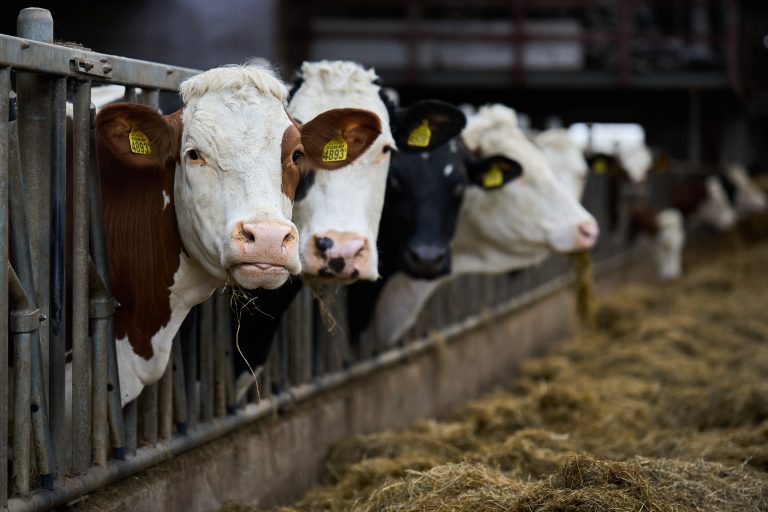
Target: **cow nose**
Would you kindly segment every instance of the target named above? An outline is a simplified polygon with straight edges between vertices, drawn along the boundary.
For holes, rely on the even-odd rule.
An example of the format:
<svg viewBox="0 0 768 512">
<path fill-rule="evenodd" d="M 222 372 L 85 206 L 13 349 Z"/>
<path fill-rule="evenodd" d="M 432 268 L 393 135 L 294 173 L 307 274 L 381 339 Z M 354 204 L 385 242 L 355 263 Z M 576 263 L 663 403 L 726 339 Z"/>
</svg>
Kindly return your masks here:
<svg viewBox="0 0 768 512">
<path fill-rule="evenodd" d="M 235 229 L 232 237 L 236 247 L 242 259 L 251 263 L 266 264 L 278 266 L 286 266 L 291 258 L 297 251 L 298 234 L 295 227 L 291 224 L 275 222 L 259 222 L 255 223 L 240 223 Z"/>
<path fill-rule="evenodd" d="M 445 273 L 449 270 L 448 265 L 448 258 L 449 252 L 447 246 L 437 245 L 415 245 L 409 247 L 406 252 L 406 272 L 415 278 L 435 278 Z"/>
<path fill-rule="evenodd" d="M 447 247 L 440 246 L 418 245 L 408 249 L 409 256 L 414 263 L 425 265 L 431 265 L 440 266 L 445 260 L 448 253 Z"/>
<path fill-rule="evenodd" d="M 597 241 L 599 234 L 599 229 L 596 223 L 592 221 L 586 221 L 579 224 L 577 228 L 578 245 L 580 249 L 588 249 L 594 246 Z"/>
<path fill-rule="evenodd" d="M 364 277 L 362 273 L 367 273 L 370 255 L 369 243 L 367 238 L 356 233 L 328 231 L 313 235 L 308 243 L 309 250 L 305 253 L 306 264 L 304 272 L 311 275 L 334 278 L 344 281 Z"/>
</svg>

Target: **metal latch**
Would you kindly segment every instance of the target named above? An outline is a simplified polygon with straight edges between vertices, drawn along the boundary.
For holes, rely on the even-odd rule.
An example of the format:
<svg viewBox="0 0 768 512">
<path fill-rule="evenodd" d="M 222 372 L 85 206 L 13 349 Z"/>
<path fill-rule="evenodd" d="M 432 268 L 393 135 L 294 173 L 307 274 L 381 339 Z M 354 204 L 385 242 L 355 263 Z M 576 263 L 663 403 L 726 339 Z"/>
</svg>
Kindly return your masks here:
<svg viewBox="0 0 768 512">
<path fill-rule="evenodd" d="M 102 58 L 98 63 L 93 62 L 80 58 L 74 58 L 69 62 L 73 71 L 91 75 L 94 75 L 102 77 L 111 77 L 112 71 L 112 66 L 106 58 Z"/>
</svg>

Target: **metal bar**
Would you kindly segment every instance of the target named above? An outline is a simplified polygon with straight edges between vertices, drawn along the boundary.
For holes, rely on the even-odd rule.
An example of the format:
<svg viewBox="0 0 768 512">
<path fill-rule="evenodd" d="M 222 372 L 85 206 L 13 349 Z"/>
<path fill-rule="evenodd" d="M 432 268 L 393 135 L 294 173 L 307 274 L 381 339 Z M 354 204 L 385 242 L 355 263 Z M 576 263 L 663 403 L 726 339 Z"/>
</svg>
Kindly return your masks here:
<svg viewBox="0 0 768 512">
<path fill-rule="evenodd" d="M 9 241 L 9 149 L 9 119 L 10 115 L 9 100 L 11 87 L 10 68 L 0 68 L 0 75 L 0 467 L 4 469 L 0 478 L 0 509 L 6 506 L 8 494 L 8 480 L 6 476 L 8 465 L 9 385 L 9 373 L 8 369 L 9 325 L 8 318 L 9 312 L 8 281 Z"/>
<path fill-rule="evenodd" d="M 51 194 L 50 279 L 50 327 L 48 393 L 50 408 L 50 427 L 52 435 L 52 443 L 58 474 L 63 470 L 62 464 L 65 459 L 66 442 L 64 438 L 65 398 L 66 316 L 66 196 L 67 134 L 66 103 L 67 85 L 65 77 L 52 81 L 52 116 L 51 151 L 52 155 L 50 185 Z"/>
<path fill-rule="evenodd" d="M 197 366 L 198 356 L 198 340 L 200 336 L 200 319 L 203 314 L 203 309 L 206 307 L 207 301 L 191 310 L 181 328 L 181 339 L 183 347 L 183 358 L 188 418 L 187 420 L 190 430 L 196 427 L 199 415 L 199 395 L 197 387 L 197 376 L 198 370 Z"/>
<path fill-rule="evenodd" d="M 19 138 L 24 143 L 20 146 L 22 167 L 26 186 L 23 192 L 28 205 L 27 216 L 34 286 L 34 299 L 42 314 L 49 317 L 49 278 L 50 220 L 51 120 L 51 79 L 36 73 L 16 72 L 16 89 L 18 94 L 19 116 L 18 124 Z M 17 31 L 20 37 L 48 43 L 53 42 L 53 21 L 49 11 L 37 8 L 28 8 L 20 11 L 17 21 Z M 39 334 L 46 360 L 43 366 L 48 367 L 49 325 L 43 325 Z"/>
<path fill-rule="evenodd" d="M 188 409 L 186 397 L 185 380 L 181 342 L 181 336 L 178 332 L 173 341 L 172 348 L 173 365 L 172 363 L 173 381 L 174 417 L 176 424 L 179 435 L 186 435 L 188 430 Z"/>
<path fill-rule="evenodd" d="M 156 383 L 145 386 L 139 398 L 141 434 L 141 439 L 142 445 L 154 446 L 157 442 L 158 433 L 157 416 L 157 407 L 158 395 L 157 384 Z"/>
<path fill-rule="evenodd" d="M 99 276 L 94 264 L 90 260 L 89 269 L 90 313 L 93 350 L 92 385 L 92 429 L 93 463 L 102 466 L 106 464 L 109 450 L 108 399 L 108 353 L 107 346 L 111 341 L 109 337 L 109 325 L 114 312 L 114 302 L 108 294 L 104 285 Z"/>
<path fill-rule="evenodd" d="M 137 452 L 138 443 L 137 428 L 138 415 L 137 414 L 137 400 L 133 400 L 125 405 L 122 412 L 124 421 L 125 435 L 125 451 L 130 455 L 135 455 Z"/>
<path fill-rule="evenodd" d="M 202 72 L 194 69 L 167 65 L 73 48 L 60 46 L 7 35 L 0 35 L 0 66 L 8 66 L 21 71 L 28 71 L 81 79 L 91 79 L 99 81 L 119 83 L 134 87 L 146 87 L 175 92 L 182 81 Z M 89 70 L 84 69 L 92 64 Z"/>
<path fill-rule="evenodd" d="M 104 287 L 106 298 L 112 298 L 109 278 L 108 263 L 106 247 L 98 157 L 95 139 L 95 110 L 90 108 L 90 126 L 88 194 L 89 213 L 90 253 L 96 270 Z M 107 400 L 109 428 L 114 459 L 123 460 L 125 456 L 125 427 L 123 419 L 114 334 L 114 320 L 112 315 L 106 322 L 106 334 L 107 380 L 106 387 L 108 395 Z"/>
<path fill-rule="evenodd" d="M 89 246 L 87 179 L 89 162 L 90 116 L 90 81 L 74 83 L 73 121 L 72 218 L 72 384 L 72 422 L 73 432 L 72 453 L 73 471 L 84 472 L 89 467 L 91 460 L 91 393 L 90 389 L 91 373 L 91 351 L 88 338 L 88 280 Z"/>
<path fill-rule="evenodd" d="M 216 325 L 215 329 L 218 329 L 218 325 L 223 320 L 219 317 L 222 313 L 219 309 L 219 303 L 216 302 L 216 315 L 211 315 L 207 318 L 204 316 L 202 324 L 199 349 L 200 388 L 201 416 L 200 418 L 203 423 L 209 421 L 213 418 L 214 408 L 214 352 L 215 340 L 214 325 L 210 324 L 208 318 Z M 222 314 L 229 314 L 228 308 Z"/>
<path fill-rule="evenodd" d="M 173 435 L 173 363 L 172 359 L 167 366 L 158 386 L 158 406 L 159 410 L 158 427 L 158 434 L 161 440 L 167 441 L 171 439 Z"/>
</svg>

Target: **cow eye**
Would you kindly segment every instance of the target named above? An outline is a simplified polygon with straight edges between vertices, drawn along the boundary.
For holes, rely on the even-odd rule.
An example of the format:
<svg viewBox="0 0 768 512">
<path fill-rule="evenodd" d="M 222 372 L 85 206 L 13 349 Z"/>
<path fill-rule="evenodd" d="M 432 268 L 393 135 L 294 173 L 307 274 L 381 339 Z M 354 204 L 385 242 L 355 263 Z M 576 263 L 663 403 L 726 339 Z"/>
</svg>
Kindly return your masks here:
<svg viewBox="0 0 768 512">
<path fill-rule="evenodd" d="M 294 163 L 298 163 L 298 162 L 304 155 L 304 153 L 300 150 L 295 150 L 292 155 L 292 160 Z"/>
<path fill-rule="evenodd" d="M 196 148 L 192 147 L 192 148 L 187 149 L 186 153 L 189 163 L 196 164 L 200 165 L 205 163 L 200 153 Z"/>
<path fill-rule="evenodd" d="M 385 154 L 391 152 L 393 149 L 393 147 L 389 145 L 384 145 L 382 149 L 382 153 Z"/>
</svg>

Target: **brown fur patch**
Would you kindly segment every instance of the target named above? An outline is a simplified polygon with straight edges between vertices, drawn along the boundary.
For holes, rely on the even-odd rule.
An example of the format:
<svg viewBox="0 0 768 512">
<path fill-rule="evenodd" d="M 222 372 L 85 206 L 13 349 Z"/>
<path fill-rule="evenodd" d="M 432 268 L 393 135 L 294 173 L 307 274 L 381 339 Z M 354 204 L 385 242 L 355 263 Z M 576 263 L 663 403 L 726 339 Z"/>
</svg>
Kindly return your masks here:
<svg viewBox="0 0 768 512">
<path fill-rule="evenodd" d="M 170 319 L 169 287 L 173 284 L 173 276 L 179 265 L 182 248 L 173 201 L 164 209 L 163 190 L 173 199 L 175 165 L 178 160 L 181 134 L 181 111 L 164 117 L 152 109 L 138 105 L 117 104 L 103 108 L 97 117 L 97 142 L 109 265 L 109 275 L 115 297 L 120 304 L 115 316 L 115 334 L 117 338 L 127 337 L 135 353 L 148 360 L 153 355 L 151 339 Z M 128 133 L 134 124 L 149 137 L 152 150 L 151 155 L 137 155 L 130 152 Z"/>
</svg>

